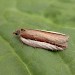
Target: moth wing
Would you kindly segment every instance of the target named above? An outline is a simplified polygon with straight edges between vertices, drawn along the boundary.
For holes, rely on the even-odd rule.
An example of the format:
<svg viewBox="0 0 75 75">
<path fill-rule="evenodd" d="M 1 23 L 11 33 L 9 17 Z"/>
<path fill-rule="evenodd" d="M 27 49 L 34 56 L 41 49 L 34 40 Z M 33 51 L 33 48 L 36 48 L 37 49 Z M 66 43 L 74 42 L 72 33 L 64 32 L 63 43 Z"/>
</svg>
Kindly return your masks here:
<svg viewBox="0 0 75 75">
<path fill-rule="evenodd" d="M 23 41 L 22 42 L 30 46 L 38 48 L 42 48 L 52 50 L 63 50 L 63 48 L 57 46 L 44 42 L 37 41 L 28 39 L 26 39 L 22 37 L 19 38 Z"/>
<path fill-rule="evenodd" d="M 55 32 L 47 32 L 50 34 L 48 35 L 49 37 L 47 38 L 53 41 L 56 43 L 62 44 L 68 41 L 69 38 L 70 37 L 66 35 L 61 33 Z"/>
<path fill-rule="evenodd" d="M 57 32 L 52 31 L 40 30 L 31 30 L 33 31 L 37 31 L 41 33 L 38 33 L 42 35 L 41 36 L 51 40 L 54 40 L 62 42 L 62 43 L 68 41 L 69 38 L 70 37 L 65 34 Z"/>
</svg>

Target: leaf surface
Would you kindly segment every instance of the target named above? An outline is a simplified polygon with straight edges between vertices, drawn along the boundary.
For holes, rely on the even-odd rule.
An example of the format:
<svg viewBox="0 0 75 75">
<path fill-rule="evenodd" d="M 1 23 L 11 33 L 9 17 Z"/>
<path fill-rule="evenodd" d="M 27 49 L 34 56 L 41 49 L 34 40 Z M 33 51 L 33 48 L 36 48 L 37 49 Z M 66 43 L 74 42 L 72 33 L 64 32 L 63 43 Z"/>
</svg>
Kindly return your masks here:
<svg viewBox="0 0 75 75">
<path fill-rule="evenodd" d="M 0 75 L 75 75 L 75 12 L 75 1 L 73 0 L 10 0 L 4 1 L 6 0 L 0 0 Z M 68 42 L 68 47 L 66 50 L 62 51 L 52 52 L 53 51 L 48 51 L 44 49 L 34 48 L 26 45 L 21 42 L 18 37 L 17 37 L 12 33 L 16 30 L 21 28 L 25 28 L 38 29 L 51 31 L 55 31 L 59 32 L 64 33 L 70 36 L 69 43 Z"/>
</svg>

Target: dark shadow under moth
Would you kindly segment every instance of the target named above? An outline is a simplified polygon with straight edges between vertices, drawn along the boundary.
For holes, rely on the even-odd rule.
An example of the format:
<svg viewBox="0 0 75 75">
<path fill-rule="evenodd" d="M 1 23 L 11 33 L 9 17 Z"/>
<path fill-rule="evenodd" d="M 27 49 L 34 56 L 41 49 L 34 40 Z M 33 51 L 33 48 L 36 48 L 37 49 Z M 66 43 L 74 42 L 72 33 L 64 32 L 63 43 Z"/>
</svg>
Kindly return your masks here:
<svg viewBox="0 0 75 75">
<path fill-rule="evenodd" d="M 65 34 L 60 33 L 58 32 L 48 31 L 40 30 L 26 29 L 19 29 L 21 30 L 17 30 L 17 31 L 13 33 L 17 35 L 18 35 L 22 42 L 30 46 L 38 48 L 42 48 L 50 50 L 63 50 L 67 48 L 67 44 L 69 36 L 68 36 Z"/>
</svg>

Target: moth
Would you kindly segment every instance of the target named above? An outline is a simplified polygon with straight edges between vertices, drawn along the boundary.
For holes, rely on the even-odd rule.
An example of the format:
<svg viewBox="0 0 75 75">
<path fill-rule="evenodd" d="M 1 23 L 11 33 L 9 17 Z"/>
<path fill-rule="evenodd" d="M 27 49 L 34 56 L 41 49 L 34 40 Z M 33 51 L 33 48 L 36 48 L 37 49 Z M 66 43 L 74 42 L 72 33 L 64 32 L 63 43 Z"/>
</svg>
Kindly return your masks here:
<svg viewBox="0 0 75 75">
<path fill-rule="evenodd" d="M 50 50 L 63 50 L 67 48 L 67 43 L 69 38 L 70 37 L 65 34 L 57 32 L 50 31 L 40 30 L 26 29 L 20 29 L 16 31 L 15 30 L 14 34 L 19 36 L 20 40 L 24 43 L 30 46 L 38 48 L 42 48 Z"/>
</svg>

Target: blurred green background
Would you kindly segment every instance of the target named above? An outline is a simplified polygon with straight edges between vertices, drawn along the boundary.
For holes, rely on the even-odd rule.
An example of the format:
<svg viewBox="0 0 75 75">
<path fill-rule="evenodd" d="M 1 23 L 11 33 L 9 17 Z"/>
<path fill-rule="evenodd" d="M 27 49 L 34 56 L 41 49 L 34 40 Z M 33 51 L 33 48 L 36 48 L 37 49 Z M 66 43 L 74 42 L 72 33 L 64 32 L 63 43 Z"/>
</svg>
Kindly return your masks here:
<svg viewBox="0 0 75 75">
<path fill-rule="evenodd" d="M 75 75 L 75 0 L 0 0 L 0 75 Z M 64 33 L 70 36 L 69 43 L 68 42 L 68 47 L 66 50 L 62 51 L 52 52 L 53 51 L 48 51 L 44 49 L 35 48 L 22 44 L 22 43 L 17 37 L 12 34 L 15 30 L 19 29 L 21 28 L 25 28 L 38 29 L 51 31 L 55 31 Z"/>
</svg>

